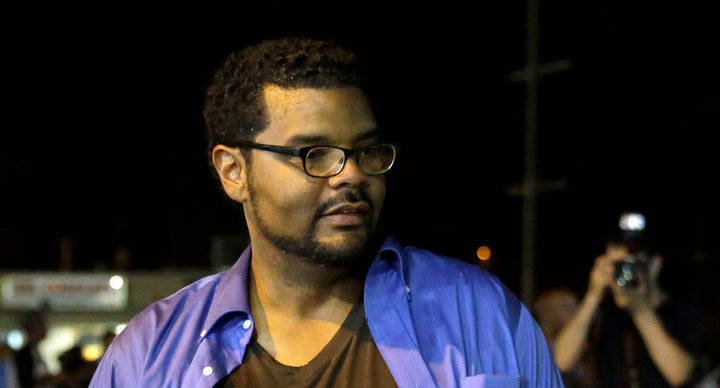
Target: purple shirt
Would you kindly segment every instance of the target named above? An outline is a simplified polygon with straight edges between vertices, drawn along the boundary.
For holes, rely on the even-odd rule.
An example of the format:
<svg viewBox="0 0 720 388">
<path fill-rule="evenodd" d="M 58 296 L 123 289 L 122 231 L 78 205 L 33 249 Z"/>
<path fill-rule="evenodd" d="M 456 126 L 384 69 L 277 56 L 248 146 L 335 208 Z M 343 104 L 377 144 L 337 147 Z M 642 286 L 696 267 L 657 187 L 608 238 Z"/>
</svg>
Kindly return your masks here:
<svg viewBox="0 0 720 388">
<path fill-rule="evenodd" d="M 393 238 L 387 238 L 370 268 L 365 283 L 364 302 L 369 328 L 380 351 L 399 387 L 563 387 L 561 377 L 540 329 L 528 310 L 497 277 L 478 266 L 453 258 L 443 257 L 421 249 L 401 246 Z M 133 318 L 106 351 L 89 387 L 210 387 L 238 366 L 253 332 L 253 319 L 249 307 L 247 278 L 251 254 L 249 246 L 233 266 L 226 271 L 200 279 L 166 298 L 153 303 Z"/>
</svg>

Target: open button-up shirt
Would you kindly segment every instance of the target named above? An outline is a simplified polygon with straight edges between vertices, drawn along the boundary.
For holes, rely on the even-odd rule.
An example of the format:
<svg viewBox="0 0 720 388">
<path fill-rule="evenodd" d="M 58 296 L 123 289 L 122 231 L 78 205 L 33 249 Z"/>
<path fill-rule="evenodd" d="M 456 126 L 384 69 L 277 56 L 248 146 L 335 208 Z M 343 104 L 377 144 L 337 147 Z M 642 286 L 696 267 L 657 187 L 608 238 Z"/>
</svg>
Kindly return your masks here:
<svg viewBox="0 0 720 388">
<path fill-rule="evenodd" d="M 445 257 L 414 247 L 402 246 L 390 236 L 384 243 L 369 268 L 364 287 L 364 305 L 371 334 L 399 387 L 563 387 L 561 376 L 539 327 L 527 308 L 496 276 L 478 266 L 455 258 Z M 89 387 L 211 387 L 241 364 L 246 347 L 251 339 L 254 327 L 248 296 L 248 273 L 252 250 L 248 247 L 232 267 L 223 272 L 205 277 L 154 303 L 135 316 L 115 339 L 101 360 Z"/>
</svg>

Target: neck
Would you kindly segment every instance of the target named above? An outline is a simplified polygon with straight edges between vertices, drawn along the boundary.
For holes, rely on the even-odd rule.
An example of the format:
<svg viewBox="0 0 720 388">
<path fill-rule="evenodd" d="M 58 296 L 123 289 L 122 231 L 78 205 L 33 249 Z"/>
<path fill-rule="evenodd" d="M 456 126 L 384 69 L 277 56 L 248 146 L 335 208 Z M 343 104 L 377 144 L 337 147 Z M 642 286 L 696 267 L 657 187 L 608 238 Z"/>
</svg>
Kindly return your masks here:
<svg viewBox="0 0 720 388">
<path fill-rule="evenodd" d="M 319 268 L 309 268 L 309 264 L 296 258 L 276 258 L 260 257 L 253 253 L 249 277 L 250 308 L 255 321 L 255 336 L 257 343 L 282 364 L 294 366 L 304 365 L 319 353 L 337 331 L 363 292 L 364 278 L 337 269 Z"/>
<path fill-rule="evenodd" d="M 352 306 L 359 298 L 363 291 L 364 281 L 364 275 L 341 268 L 336 268 L 316 265 L 299 258 L 280 252 L 274 254 L 260 253 L 253 249 L 250 272 L 250 294 L 260 308 L 267 312 L 278 310 L 285 314 L 293 315 L 297 319 L 332 319 L 333 312 L 338 309 L 343 310 L 348 306 Z"/>
</svg>

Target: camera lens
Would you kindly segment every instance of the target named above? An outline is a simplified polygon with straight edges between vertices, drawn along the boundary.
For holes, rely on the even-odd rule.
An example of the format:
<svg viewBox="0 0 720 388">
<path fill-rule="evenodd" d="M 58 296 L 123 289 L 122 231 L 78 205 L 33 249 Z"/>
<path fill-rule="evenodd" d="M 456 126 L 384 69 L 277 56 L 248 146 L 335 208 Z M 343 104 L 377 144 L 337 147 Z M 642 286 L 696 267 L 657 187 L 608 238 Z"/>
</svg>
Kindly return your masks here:
<svg viewBox="0 0 720 388">
<path fill-rule="evenodd" d="M 637 282 L 636 275 L 634 267 L 634 263 L 626 260 L 626 261 L 617 262 L 615 265 L 615 272 L 616 282 L 619 286 L 623 287 L 627 287 L 634 286 Z"/>
</svg>

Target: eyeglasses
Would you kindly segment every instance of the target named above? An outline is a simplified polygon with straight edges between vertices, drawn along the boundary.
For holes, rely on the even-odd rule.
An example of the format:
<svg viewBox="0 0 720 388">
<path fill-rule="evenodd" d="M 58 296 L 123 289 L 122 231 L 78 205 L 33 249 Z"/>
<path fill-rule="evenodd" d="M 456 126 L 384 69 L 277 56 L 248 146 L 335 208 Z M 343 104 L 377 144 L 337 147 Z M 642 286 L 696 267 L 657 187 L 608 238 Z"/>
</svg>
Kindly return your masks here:
<svg viewBox="0 0 720 388">
<path fill-rule="evenodd" d="M 380 175 L 390 170 L 394 163 L 397 153 L 397 145 L 381 143 L 363 147 L 352 150 L 339 147 L 323 145 L 298 148 L 271 145 L 249 142 L 237 143 L 237 147 L 245 147 L 298 157 L 302 159 L 305 173 L 312 177 L 326 178 L 339 174 L 343 169 L 348 158 L 355 157 L 361 171 L 368 175 Z"/>
</svg>

